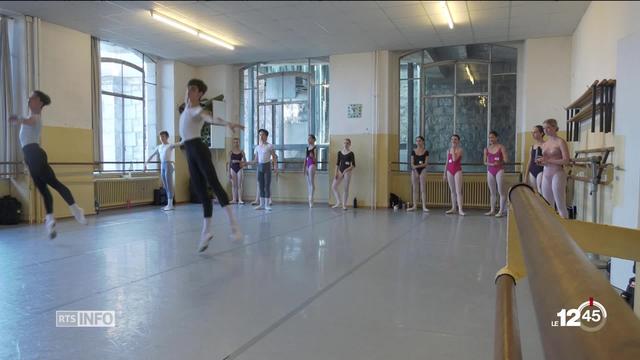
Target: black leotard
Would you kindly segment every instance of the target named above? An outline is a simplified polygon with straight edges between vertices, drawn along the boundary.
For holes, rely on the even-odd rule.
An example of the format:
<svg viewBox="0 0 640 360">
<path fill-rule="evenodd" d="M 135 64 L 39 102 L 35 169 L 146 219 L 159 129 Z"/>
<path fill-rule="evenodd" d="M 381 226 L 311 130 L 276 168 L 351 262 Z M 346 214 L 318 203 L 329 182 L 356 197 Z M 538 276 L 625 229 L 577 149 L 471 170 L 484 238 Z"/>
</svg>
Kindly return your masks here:
<svg viewBox="0 0 640 360">
<path fill-rule="evenodd" d="M 411 154 L 414 160 L 413 161 L 413 165 L 421 165 L 425 163 L 426 161 L 426 157 L 430 156 L 429 155 L 429 152 L 425 150 L 424 154 L 419 156 L 416 153 L 414 149 Z M 425 168 L 426 167 L 422 167 L 420 168 L 416 168 L 416 172 L 417 171 L 419 175 Z"/>
<path fill-rule="evenodd" d="M 345 155 L 340 150 L 338 153 L 337 164 L 339 167 L 340 172 L 343 173 L 344 171 L 345 170 L 351 166 L 355 166 L 355 159 L 354 154 L 353 152 L 349 152 L 349 153 Z"/>
<path fill-rule="evenodd" d="M 542 156 L 542 150 L 539 146 L 536 150 L 532 146 L 531 151 L 531 156 L 529 168 L 529 173 L 531 173 L 532 174 L 534 178 L 536 178 L 538 174 L 542 172 L 544 170 L 544 166 L 538 165 L 535 161 L 536 157 Z"/>
<path fill-rule="evenodd" d="M 231 157 L 230 168 L 234 170 L 237 174 L 241 169 L 241 165 L 240 163 L 245 155 L 241 152 L 240 154 L 235 154 L 231 151 Z"/>
</svg>

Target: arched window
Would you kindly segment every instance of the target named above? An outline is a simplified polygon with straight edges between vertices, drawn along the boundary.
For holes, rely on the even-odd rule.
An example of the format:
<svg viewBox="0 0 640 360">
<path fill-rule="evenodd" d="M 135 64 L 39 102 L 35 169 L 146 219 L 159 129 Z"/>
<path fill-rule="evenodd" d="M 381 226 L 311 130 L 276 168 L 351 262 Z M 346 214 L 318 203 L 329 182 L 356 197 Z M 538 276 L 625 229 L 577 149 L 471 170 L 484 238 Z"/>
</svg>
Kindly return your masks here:
<svg viewBox="0 0 640 360">
<path fill-rule="evenodd" d="M 286 165 L 280 163 L 280 169 L 302 169 L 302 163 L 305 158 L 308 134 L 314 134 L 317 140 L 318 158 L 320 162 L 327 161 L 327 149 L 329 141 L 329 61 L 325 58 L 320 59 L 308 59 L 297 61 L 283 61 L 255 64 L 241 69 L 241 103 L 240 108 L 241 118 L 246 128 L 244 135 L 244 148 L 248 157 L 252 159 L 254 146 L 258 144 L 257 130 L 263 128 L 269 131 L 269 142 L 274 144 L 280 161 L 285 161 Z M 320 163 L 317 170 L 326 170 L 328 164 Z"/>
<path fill-rule="evenodd" d="M 430 162 L 436 164 L 445 162 L 451 134 L 456 133 L 460 135 L 465 154 L 463 163 L 472 164 L 483 163 L 483 149 L 487 144 L 488 131 L 495 130 L 500 134 L 500 142 L 506 146 L 511 160 L 515 157 L 516 120 L 516 96 L 517 52 L 515 48 L 493 45 L 474 45 L 443 47 L 421 50 L 404 55 L 400 60 L 400 142 L 399 160 L 402 164 L 401 170 L 408 171 L 411 151 L 418 135 L 424 136 L 427 149 L 430 153 Z M 485 172 L 487 167 L 481 165 L 467 165 L 464 170 L 468 172 Z M 431 165 L 427 171 L 443 172 L 443 165 Z"/>
<path fill-rule="evenodd" d="M 156 63 L 149 57 L 135 50 L 125 48 L 106 41 L 100 41 L 101 74 L 101 97 L 102 119 L 101 133 L 102 145 L 102 162 L 143 162 L 156 144 Z M 131 165 L 123 164 L 105 164 L 103 170 L 116 170 L 120 171 L 142 169 L 142 164 Z"/>
</svg>

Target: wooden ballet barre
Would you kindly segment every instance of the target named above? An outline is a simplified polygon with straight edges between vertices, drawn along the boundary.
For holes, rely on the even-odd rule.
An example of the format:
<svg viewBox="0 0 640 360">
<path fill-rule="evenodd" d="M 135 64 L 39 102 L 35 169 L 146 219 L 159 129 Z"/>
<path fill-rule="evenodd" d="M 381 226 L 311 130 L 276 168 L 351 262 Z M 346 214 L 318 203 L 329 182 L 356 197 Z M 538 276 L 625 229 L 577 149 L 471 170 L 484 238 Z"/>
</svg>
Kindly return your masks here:
<svg viewBox="0 0 640 360">
<path fill-rule="evenodd" d="M 504 278 L 506 274 L 516 281 L 528 276 L 536 315 L 540 329 L 549 328 L 540 332 L 546 359 L 640 359 L 640 322 L 631 309 L 620 297 L 596 267 L 592 265 L 584 253 L 586 251 L 637 260 L 640 256 L 640 230 L 561 219 L 549 205 L 526 184 L 518 184 L 509 190 L 510 209 L 508 217 L 507 240 L 507 265 L 497 273 L 497 305 L 501 307 L 496 310 L 494 359 L 522 358 L 519 348 L 515 357 L 505 356 L 505 349 L 513 349 L 520 341 L 514 342 L 518 327 L 506 326 L 510 321 L 514 322 L 513 313 L 507 307 L 515 307 L 515 298 L 507 292 L 514 287 Z M 581 327 L 555 328 L 550 323 L 558 318 L 558 312 L 567 308 L 576 308 L 592 298 L 607 309 L 606 324 L 600 330 L 586 331 Z"/>
<path fill-rule="evenodd" d="M 573 175 L 568 175 L 568 179 L 569 178 L 573 180 L 587 183 L 591 183 L 593 182 L 591 178 L 590 177 L 586 177 Z M 605 181 L 600 181 L 599 180 L 598 185 L 608 185 L 612 183 L 613 181 L 613 179 Z"/>
<path fill-rule="evenodd" d="M 579 154 L 596 153 L 599 152 L 608 152 L 606 151 L 613 152 L 615 149 L 615 147 L 604 147 L 606 148 L 587 149 L 582 150 L 578 150 L 574 151 L 574 153 Z"/>
</svg>

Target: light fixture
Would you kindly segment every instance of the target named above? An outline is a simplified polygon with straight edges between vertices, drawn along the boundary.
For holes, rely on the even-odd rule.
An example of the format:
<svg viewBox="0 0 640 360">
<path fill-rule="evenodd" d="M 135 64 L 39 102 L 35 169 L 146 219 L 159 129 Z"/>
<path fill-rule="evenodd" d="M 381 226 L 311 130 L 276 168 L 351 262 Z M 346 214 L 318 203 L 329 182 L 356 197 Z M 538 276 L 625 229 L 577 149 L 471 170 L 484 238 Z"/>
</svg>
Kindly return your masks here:
<svg viewBox="0 0 640 360">
<path fill-rule="evenodd" d="M 465 64 L 465 69 L 470 81 L 473 84 L 471 85 L 475 85 L 475 80 L 472 74 L 471 73 L 470 68 L 468 64 Z"/>
<path fill-rule="evenodd" d="M 165 14 L 161 14 L 154 10 L 150 10 L 150 14 L 152 18 L 158 21 L 203 39 L 230 50 L 234 50 L 236 48 L 234 46 L 212 35 L 206 33 L 199 29 L 195 28 Z"/>
<path fill-rule="evenodd" d="M 448 6 L 447 1 L 440 1 L 440 4 L 447 19 L 449 28 L 452 29 L 454 28 L 454 25 L 452 17 Z"/>
</svg>

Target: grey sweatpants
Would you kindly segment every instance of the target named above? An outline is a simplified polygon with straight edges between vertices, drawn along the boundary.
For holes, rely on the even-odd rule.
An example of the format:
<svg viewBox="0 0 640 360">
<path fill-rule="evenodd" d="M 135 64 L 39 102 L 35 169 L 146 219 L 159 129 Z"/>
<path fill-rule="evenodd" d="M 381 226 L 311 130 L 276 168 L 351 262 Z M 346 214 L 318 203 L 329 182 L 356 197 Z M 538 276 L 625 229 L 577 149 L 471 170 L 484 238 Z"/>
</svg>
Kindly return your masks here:
<svg viewBox="0 0 640 360">
<path fill-rule="evenodd" d="M 174 191 L 173 178 L 174 168 L 172 162 L 161 162 L 161 177 L 163 185 L 167 195 L 167 199 L 173 199 Z"/>
<path fill-rule="evenodd" d="M 260 197 L 263 198 L 271 198 L 270 186 L 271 188 L 271 161 L 266 163 L 259 163 L 257 171 L 257 176 L 258 180 Z"/>
</svg>

